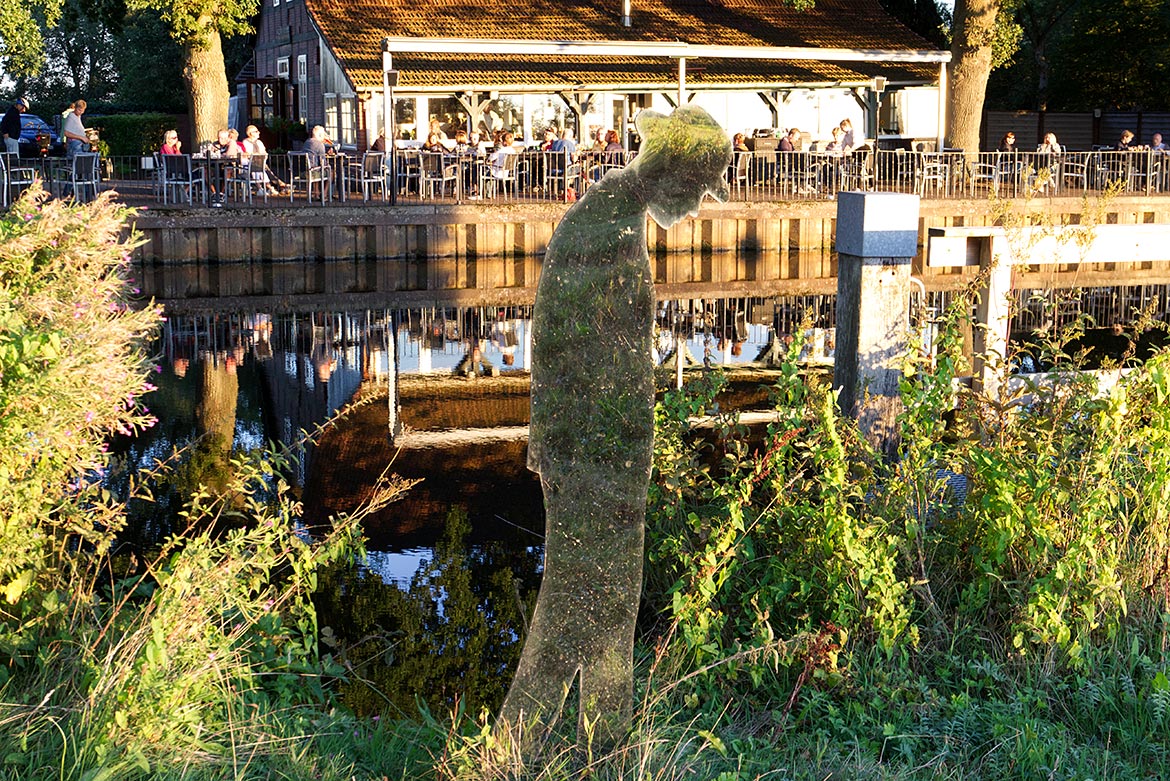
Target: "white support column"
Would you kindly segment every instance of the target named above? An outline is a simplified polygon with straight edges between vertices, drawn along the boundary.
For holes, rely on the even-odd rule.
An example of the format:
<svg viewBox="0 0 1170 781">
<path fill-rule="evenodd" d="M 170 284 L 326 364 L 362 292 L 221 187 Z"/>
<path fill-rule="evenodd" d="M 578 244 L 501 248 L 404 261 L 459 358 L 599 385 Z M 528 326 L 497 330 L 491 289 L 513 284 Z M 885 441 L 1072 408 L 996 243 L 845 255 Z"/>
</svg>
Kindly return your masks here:
<svg viewBox="0 0 1170 781">
<path fill-rule="evenodd" d="M 947 133 L 946 121 L 947 117 L 947 102 L 948 98 L 947 77 L 947 66 L 946 62 L 939 62 L 939 71 L 938 110 L 938 129 L 937 150 L 941 152 L 943 150 Z M 976 152 L 979 150 L 963 150 L 966 152 Z"/>
</svg>

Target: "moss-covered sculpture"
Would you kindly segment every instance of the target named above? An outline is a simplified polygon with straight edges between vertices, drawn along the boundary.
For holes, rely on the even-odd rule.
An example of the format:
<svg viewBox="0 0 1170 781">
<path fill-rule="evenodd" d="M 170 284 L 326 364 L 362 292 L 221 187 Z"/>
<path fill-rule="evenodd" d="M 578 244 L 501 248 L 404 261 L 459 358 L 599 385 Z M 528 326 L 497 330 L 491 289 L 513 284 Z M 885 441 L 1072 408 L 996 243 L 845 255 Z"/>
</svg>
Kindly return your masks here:
<svg viewBox="0 0 1170 781">
<path fill-rule="evenodd" d="M 591 725 L 593 739 L 610 743 L 628 729 L 632 705 L 632 645 L 641 590 L 645 509 L 652 448 L 654 387 L 651 352 L 655 301 L 646 240 L 646 214 L 665 228 L 696 212 L 705 193 L 726 200 L 725 171 L 731 159 L 731 144 L 724 130 L 701 108 L 686 105 L 669 116 L 646 110 L 638 115 L 637 126 L 644 143 L 629 167 L 609 173 L 567 212 L 553 236 L 544 261 L 535 304 L 529 467 L 541 475 L 546 511 L 545 569 L 535 612 L 516 675 L 501 710 L 500 723 L 528 746 L 538 743 L 557 722 L 571 684 L 580 672 L 579 728 Z"/>
</svg>

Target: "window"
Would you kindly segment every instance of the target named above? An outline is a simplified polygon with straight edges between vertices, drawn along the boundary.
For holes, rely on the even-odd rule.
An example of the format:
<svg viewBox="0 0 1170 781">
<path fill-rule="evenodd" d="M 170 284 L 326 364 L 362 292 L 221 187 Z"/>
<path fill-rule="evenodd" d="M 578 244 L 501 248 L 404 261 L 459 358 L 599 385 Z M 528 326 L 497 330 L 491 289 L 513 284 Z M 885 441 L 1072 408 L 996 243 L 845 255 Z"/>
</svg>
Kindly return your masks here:
<svg viewBox="0 0 1170 781">
<path fill-rule="evenodd" d="M 334 138 L 344 145 L 354 145 L 356 141 L 356 102 L 353 94 L 340 99 L 340 132 Z"/>
<path fill-rule="evenodd" d="M 339 140 L 339 131 L 340 127 L 339 114 L 340 102 L 337 95 L 333 93 L 326 93 L 324 96 L 325 118 L 324 127 L 329 138 L 336 141 Z"/>
<path fill-rule="evenodd" d="M 308 102 L 309 92 L 307 88 L 307 55 L 298 55 L 297 62 L 298 102 L 297 104 L 299 117 L 302 122 L 305 122 L 308 114 Z"/>
<path fill-rule="evenodd" d="M 289 57 L 282 57 L 277 59 L 276 66 L 276 74 L 277 78 L 283 78 L 287 79 L 289 75 Z"/>
</svg>

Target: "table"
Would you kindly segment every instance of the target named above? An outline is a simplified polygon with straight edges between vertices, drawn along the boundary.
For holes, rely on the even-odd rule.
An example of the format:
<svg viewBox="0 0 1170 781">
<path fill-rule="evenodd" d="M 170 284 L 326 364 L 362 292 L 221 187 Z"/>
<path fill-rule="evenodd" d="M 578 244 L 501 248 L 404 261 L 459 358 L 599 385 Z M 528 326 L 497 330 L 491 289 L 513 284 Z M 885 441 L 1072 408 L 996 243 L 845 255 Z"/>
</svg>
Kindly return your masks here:
<svg viewBox="0 0 1170 781">
<path fill-rule="evenodd" d="M 237 157 L 213 157 L 192 155 L 193 165 L 200 165 L 204 167 L 205 176 L 204 199 L 205 205 L 210 204 L 212 199 L 212 189 L 215 188 L 217 195 L 226 197 L 226 183 L 229 175 L 233 174 L 238 167 L 239 161 Z"/>
</svg>

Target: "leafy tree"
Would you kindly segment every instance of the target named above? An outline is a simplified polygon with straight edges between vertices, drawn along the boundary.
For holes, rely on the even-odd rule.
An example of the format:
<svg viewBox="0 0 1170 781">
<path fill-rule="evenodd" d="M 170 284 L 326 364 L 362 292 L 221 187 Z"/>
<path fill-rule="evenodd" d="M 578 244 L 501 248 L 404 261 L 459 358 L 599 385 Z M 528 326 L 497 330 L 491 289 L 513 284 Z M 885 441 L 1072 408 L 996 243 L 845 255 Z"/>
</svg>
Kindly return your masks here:
<svg viewBox="0 0 1170 781">
<path fill-rule="evenodd" d="M 111 53 L 115 39 L 114 29 L 105 10 L 86 0 L 65 0 L 56 25 L 45 24 L 41 29 L 46 55 L 45 67 L 38 75 L 27 79 L 24 90 L 32 99 L 55 107 L 63 105 L 78 97 L 83 97 L 92 102 L 106 101 L 112 96 L 117 80 Z"/>
<path fill-rule="evenodd" d="M 19 0 L 4 0 L 0 5 L 0 67 L 13 76 L 19 77 L 33 75 L 39 72 L 45 61 L 45 48 L 39 20 L 50 26 L 55 25 L 60 16 L 63 0 L 32 0 L 26 3 Z"/>
<path fill-rule="evenodd" d="M 954 11 L 951 47 L 952 55 L 946 111 L 947 121 L 946 142 L 948 146 L 973 151 L 979 148 L 980 126 L 988 80 L 993 68 L 1007 63 L 1017 49 L 1020 36 L 1019 27 L 1010 21 L 1004 0 L 956 0 Z"/>
<path fill-rule="evenodd" d="M 170 36 L 165 22 L 154 12 L 133 12 L 126 17 L 122 33 L 115 41 L 112 54 L 118 77 L 114 100 L 119 107 L 132 110 L 146 110 L 170 113 L 184 113 L 187 106 L 182 77 L 182 48 Z"/>
<path fill-rule="evenodd" d="M 1052 54 L 1054 61 L 1051 91 L 1053 103 L 1067 109 L 1084 110 L 1097 107 L 1118 108 L 1165 109 L 1170 103 L 1166 99 L 1165 84 L 1170 75 L 1170 8 L 1160 0 L 1083 0 L 1069 24 L 1069 34 L 1061 37 Z"/>
<path fill-rule="evenodd" d="M 222 41 L 225 36 L 242 35 L 251 31 L 250 21 L 259 8 L 256 0 L 129 0 L 128 7 L 134 10 L 152 9 L 159 12 L 169 27 L 171 37 L 182 45 L 182 77 L 187 89 L 188 109 L 196 142 L 214 139 L 217 129 L 226 126 L 229 94 Z"/>
</svg>

